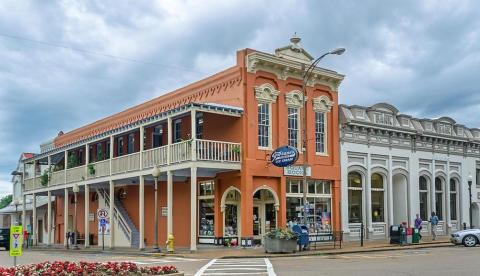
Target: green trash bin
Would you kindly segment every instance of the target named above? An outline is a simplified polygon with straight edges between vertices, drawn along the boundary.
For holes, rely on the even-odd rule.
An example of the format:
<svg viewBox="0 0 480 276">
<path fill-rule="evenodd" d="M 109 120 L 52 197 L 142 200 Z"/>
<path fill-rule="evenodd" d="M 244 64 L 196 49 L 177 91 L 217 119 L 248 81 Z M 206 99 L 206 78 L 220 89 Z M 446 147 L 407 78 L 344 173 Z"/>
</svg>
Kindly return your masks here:
<svg viewBox="0 0 480 276">
<path fill-rule="evenodd" d="M 414 228 L 413 230 L 412 243 L 419 243 L 420 239 L 420 235 L 419 230 L 418 228 Z"/>
</svg>

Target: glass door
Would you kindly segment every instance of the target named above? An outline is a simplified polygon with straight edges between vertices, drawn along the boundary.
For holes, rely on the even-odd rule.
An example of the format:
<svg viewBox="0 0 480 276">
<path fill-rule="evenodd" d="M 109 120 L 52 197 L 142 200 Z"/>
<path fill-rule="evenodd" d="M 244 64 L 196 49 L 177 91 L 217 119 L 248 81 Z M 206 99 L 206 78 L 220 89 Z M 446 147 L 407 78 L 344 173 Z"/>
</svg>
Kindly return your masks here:
<svg viewBox="0 0 480 276">
<path fill-rule="evenodd" d="M 259 205 L 254 205 L 253 208 L 253 233 L 255 242 L 257 243 L 261 242 L 262 236 L 262 223 L 260 213 L 261 215 L 260 209 L 261 209 Z"/>
</svg>

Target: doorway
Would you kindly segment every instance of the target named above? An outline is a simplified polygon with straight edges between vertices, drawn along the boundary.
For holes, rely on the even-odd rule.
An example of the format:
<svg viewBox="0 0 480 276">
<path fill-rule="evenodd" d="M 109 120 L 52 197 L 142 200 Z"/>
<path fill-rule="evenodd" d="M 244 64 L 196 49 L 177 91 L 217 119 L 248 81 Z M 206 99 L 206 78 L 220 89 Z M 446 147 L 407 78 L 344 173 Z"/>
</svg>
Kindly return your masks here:
<svg viewBox="0 0 480 276">
<path fill-rule="evenodd" d="M 393 176 L 392 190 L 393 194 L 393 202 L 392 206 L 393 210 L 393 224 L 400 224 L 403 222 L 407 222 L 408 218 L 407 203 L 407 178 L 402 174 L 397 174 Z"/>
<path fill-rule="evenodd" d="M 254 244 L 263 244 L 264 240 L 264 235 L 270 231 L 277 228 L 277 210 L 275 202 L 275 198 L 273 194 L 270 190 L 265 189 L 261 189 L 254 193 L 253 214 L 253 232 Z"/>
<path fill-rule="evenodd" d="M 43 220 L 38 220 L 38 224 L 37 229 L 38 238 L 37 240 L 39 244 L 43 243 Z"/>
</svg>

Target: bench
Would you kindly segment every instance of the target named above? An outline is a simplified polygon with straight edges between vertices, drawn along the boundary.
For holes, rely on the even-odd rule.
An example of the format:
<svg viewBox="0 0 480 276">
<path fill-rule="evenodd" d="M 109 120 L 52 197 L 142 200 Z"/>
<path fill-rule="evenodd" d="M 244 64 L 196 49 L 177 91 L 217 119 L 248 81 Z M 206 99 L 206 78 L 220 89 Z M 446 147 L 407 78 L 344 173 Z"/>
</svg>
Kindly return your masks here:
<svg viewBox="0 0 480 276">
<path fill-rule="evenodd" d="M 333 242 L 334 248 L 336 248 L 338 242 L 340 248 L 341 248 L 343 240 L 343 231 L 331 231 L 333 232 L 328 232 L 315 234 L 311 234 L 309 235 L 310 247 L 314 246 L 316 250 L 317 249 L 317 245 L 318 243 L 322 243 Z"/>
</svg>

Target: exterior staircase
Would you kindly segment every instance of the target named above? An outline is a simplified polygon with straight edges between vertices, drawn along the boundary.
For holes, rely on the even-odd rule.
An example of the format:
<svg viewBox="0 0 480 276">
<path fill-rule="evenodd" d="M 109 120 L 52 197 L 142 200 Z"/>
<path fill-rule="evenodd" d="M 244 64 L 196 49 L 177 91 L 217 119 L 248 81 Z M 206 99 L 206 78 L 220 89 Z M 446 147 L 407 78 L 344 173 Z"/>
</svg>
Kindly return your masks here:
<svg viewBox="0 0 480 276">
<path fill-rule="evenodd" d="M 129 240 L 131 248 L 139 248 L 139 232 L 129 215 L 127 211 L 123 205 L 118 197 L 115 197 L 114 206 L 114 212 L 113 216 L 122 230 Z M 105 204 L 109 207 L 110 203 L 109 192 L 104 189 L 99 189 L 98 192 L 102 195 L 105 200 Z"/>
</svg>

